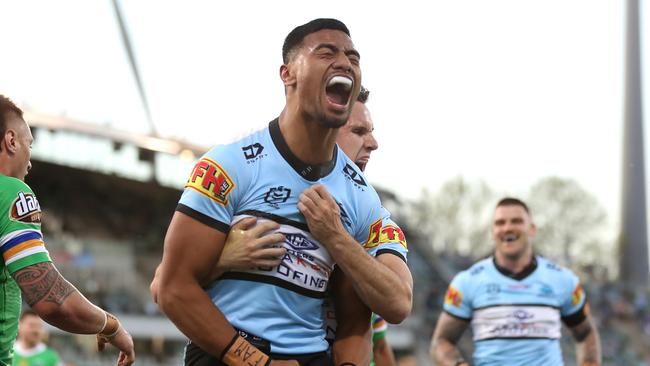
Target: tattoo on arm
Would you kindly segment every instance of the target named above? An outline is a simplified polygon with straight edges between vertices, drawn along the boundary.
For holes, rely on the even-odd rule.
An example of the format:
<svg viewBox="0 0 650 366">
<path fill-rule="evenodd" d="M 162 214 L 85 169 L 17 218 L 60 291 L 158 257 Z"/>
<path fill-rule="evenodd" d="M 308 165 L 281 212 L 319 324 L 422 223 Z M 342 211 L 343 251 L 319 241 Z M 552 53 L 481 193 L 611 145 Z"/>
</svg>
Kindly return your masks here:
<svg viewBox="0 0 650 366">
<path fill-rule="evenodd" d="M 577 342 L 581 342 L 583 341 L 588 337 L 592 330 L 592 326 L 590 321 L 587 319 L 580 324 L 572 328 L 571 329 L 574 337 Z"/>
<path fill-rule="evenodd" d="M 43 262 L 22 269 L 13 274 L 15 280 L 21 289 L 25 300 L 30 307 L 41 301 L 51 302 L 60 305 L 76 290 L 57 270 L 51 262 Z"/>
<path fill-rule="evenodd" d="M 461 354 L 457 347 L 457 344 L 469 323 L 465 321 L 455 318 L 445 313 L 442 313 L 438 321 L 434 334 L 432 345 L 432 350 L 435 354 L 436 361 L 442 364 L 453 364 L 461 358 Z"/>
<path fill-rule="evenodd" d="M 601 360 L 600 342 L 597 330 L 593 323 L 593 320 L 588 316 L 583 322 L 576 326 L 571 328 L 572 333 L 576 341 L 576 351 L 579 364 L 590 363 L 595 364 L 600 364 Z"/>
</svg>

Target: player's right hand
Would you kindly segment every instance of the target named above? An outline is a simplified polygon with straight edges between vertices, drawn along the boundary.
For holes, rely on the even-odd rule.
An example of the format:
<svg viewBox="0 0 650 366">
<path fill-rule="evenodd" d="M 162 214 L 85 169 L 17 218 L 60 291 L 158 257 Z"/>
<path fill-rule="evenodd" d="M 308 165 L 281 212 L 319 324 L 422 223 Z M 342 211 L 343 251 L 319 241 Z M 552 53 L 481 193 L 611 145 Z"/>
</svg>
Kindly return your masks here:
<svg viewBox="0 0 650 366">
<path fill-rule="evenodd" d="M 104 350 L 107 343 L 111 344 L 120 350 L 117 366 L 129 366 L 133 364 L 135 359 L 134 344 L 131 336 L 121 325 L 120 328 L 115 336 L 108 338 L 97 334 L 98 349 L 100 352 Z"/>
<path fill-rule="evenodd" d="M 271 360 L 270 365 L 271 366 L 299 366 L 300 364 L 295 360 Z"/>
<path fill-rule="evenodd" d="M 283 257 L 286 252 L 286 248 L 280 247 L 273 247 L 273 245 L 285 241 L 284 235 L 279 233 L 268 233 L 279 228 L 279 224 L 272 221 L 266 221 L 256 225 L 257 219 L 253 217 L 243 219 L 233 225 L 227 237 L 226 242 L 216 266 L 211 272 L 208 281 L 210 282 L 228 270 L 245 269 L 259 267 L 271 267 L 279 265 Z"/>
</svg>

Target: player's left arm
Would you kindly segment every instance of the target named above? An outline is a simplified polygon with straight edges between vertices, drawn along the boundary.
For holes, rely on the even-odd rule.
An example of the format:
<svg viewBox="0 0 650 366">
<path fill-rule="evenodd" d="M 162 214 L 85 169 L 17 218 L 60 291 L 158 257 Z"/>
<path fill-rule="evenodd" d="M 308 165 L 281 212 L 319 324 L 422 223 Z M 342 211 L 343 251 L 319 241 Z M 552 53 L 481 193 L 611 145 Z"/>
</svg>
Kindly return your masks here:
<svg viewBox="0 0 650 366">
<path fill-rule="evenodd" d="M 396 255 L 386 253 L 375 258 L 368 254 L 364 249 L 347 231 L 341 221 L 339 206 L 324 186 L 316 184 L 303 191 L 299 198 L 298 207 L 305 217 L 312 235 L 324 245 L 339 267 L 349 278 L 359 296 L 370 309 L 390 323 L 401 323 L 411 312 L 412 304 L 413 278 L 404 260 Z"/>
<path fill-rule="evenodd" d="M 584 320 L 578 324 L 570 328 L 572 334 L 576 341 L 576 351 L 577 365 L 582 366 L 592 366 L 601 365 L 601 354 L 599 334 L 592 317 L 586 310 L 587 313 Z M 584 306 L 588 308 L 588 304 Z"/>
<path fill-rule="evenodd" d="M 371 346 L 372 340 L 371 321 L 371 313 L 367 306 L 360 299 L 355 291 L 351 281 L 340 269 L 335 268 L 330 282 L 337 321 L 337 325 L 336 336 L 332 348 L 332 353 L 335 366 L 355 366 L 368 365 L 371 360 Z"/>
<path fill-rule="evenodd" d="M 569 285 L 572 292 L 567 295 L 567 299 L 561 308 L 562 316 L 562 320 L 569 328 L 576 341 L 576 351 L 577 365 L 582 366 L 594 366 L 601 365 L 602 361 L 599 334 L 597 328 L 590 313 L 589 303 L 587 301 L 586 294 L 576 275 L 571 274 Z"/>
</svg>

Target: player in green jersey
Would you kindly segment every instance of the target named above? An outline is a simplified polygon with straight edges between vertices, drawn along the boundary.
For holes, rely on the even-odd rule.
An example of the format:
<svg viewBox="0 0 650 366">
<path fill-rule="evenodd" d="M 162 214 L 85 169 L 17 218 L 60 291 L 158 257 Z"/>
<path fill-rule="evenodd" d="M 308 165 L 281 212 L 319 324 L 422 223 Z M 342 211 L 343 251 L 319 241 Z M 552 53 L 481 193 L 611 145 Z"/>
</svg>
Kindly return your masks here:
<svg viewBox="0 0 650 366">
<path fill-rule="evenodd" d="M 39 202 L 29 186 L 23 182 L 31 166 L 30 160 L 33 138 L 29 127 L 23 118 L 21 110 L 9 99 L 0 94 L 0 286 L 0 298 L 4 299 L 0 304 L 0 366 L 8 366 L 12 364 L 14 342 L 16 338 L 22 298 L 45 321 L 65 331 L 83 334 L 97 334 L 99 349 L 103 350 L 107 342 L 120 349 L 118 365 L 131 365 L 134 361 L 133 340 L 116 318 L 91 303 L 57 271 L 46 250 L 40 228 L 41 212 Z"/>
<path fill-rule="evenodd" d="M 62 364 L 59 356 L 56 351 L 48 347 L 43 341 L 45 335 L 45 331 L 42 320 L 37 313 L 31 310 L 25 310 L 20 317 L 18 337 L 14 345 L 14 355 L 13 366 L 61 366 Z"/>
</svg>

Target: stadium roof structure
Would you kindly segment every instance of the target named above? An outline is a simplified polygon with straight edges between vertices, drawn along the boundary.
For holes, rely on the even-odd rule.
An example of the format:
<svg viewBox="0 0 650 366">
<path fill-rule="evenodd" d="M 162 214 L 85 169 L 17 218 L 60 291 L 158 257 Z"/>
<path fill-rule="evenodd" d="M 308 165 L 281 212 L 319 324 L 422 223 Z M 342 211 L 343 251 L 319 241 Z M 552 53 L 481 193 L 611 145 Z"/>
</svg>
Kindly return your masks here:
<svg viewBox="0 0 650 366">
<path fill-rule="evenodd" d="M 32 126 L 35 139 L 33 150 L 33 159 L 56 164 L 112 175 L 144 182 L 154 182 L 171 188 L 182 189 L 196 158 L 207 151 L 207 147 L 178 140 L 119 130 L 103 125 L 80 121 L 61 116 L 56 116 L 40 113 L 27 108 L 24 111 L 24 118 Z"/>
<path fill-rule="evenodd" d="M 79 121 L 65 117 L 49 115 L 37 112 L 27 109 L 24 113 L 24 118 L 29 122 L 32 127 L 43 128 L 51 130 L 60 130 L 74 132 L 97 137 L 101 137 L 109 139 L 114 142 L 131 144 L 139 148 L 147 150 L 175 155 L 185 151 L 189 151 L 196 155 L 201 155 L 207 151 L 208 147 L 174 139 L 169 139 L 128 131 L 114 129 L 98 124 Z"/>
</svg>

